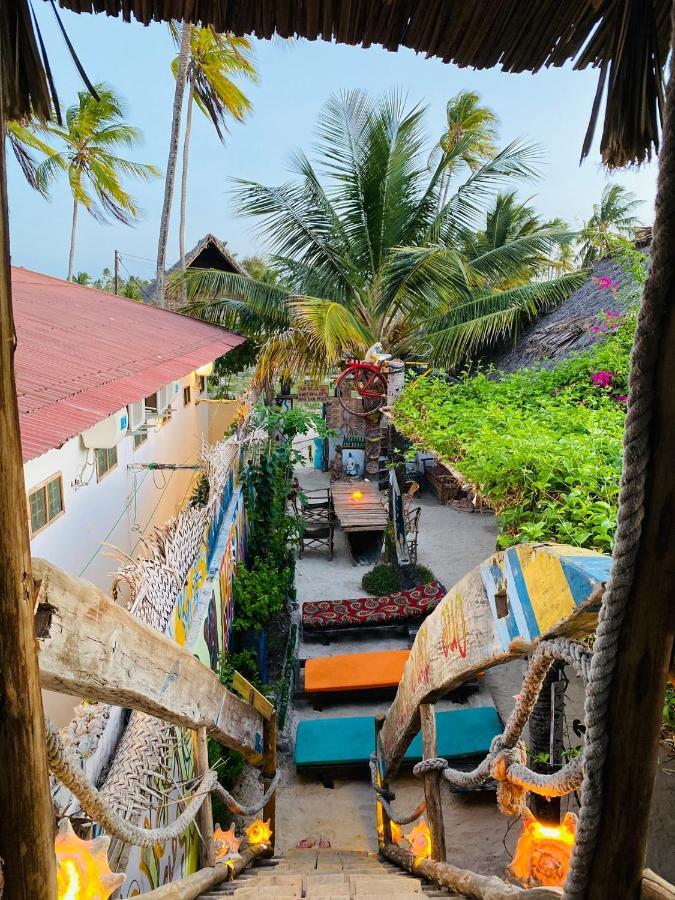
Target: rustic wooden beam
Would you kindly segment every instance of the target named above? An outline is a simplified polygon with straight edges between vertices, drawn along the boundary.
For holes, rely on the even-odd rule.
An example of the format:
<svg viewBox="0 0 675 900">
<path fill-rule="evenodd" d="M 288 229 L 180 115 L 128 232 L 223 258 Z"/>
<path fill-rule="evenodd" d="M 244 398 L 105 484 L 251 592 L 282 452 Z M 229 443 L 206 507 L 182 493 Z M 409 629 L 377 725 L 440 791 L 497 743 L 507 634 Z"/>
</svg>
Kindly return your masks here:
<svg viewBox="0 0 675 900">
<path fill-rule="evenodd" d="M 56 897 L 56 876 L 54 846 L 54 824 L 49 787 L 44 725 L 33 620 L 33 601 L 27 511 L 13 361 L 16 341 L 12 312 L 8 215 L 4 148 L 0 148 L 0 741 L 0 806 L 5 824 L 0 829 L 0 871 L 4 872 L 3 900 L 51 900 Z M 0 82 L 0 136 L 5 134 L 1 105 L 4 90 Z"/>
<path fill-rule="evenodd" d="M 415 858 L 406 850 L 394 844 L 388 844 L 379 848 L 380 854 L 402 868 L 416 875 L 471 900 L 511 900 L 516 897 L 522 900 L 561 900 L 562 890 L 554 888 L 536 888 L 526 891 L 519 887 L 507 883 L 496 876 L 488 876 L 461 869 L 449 863 Z"/>
<path fill-rule="evenodd" d="M 263 736 L 264 754 L 261 772 L 264 780 L 264 792 L 268 789 L 277 769 L 277 733 L 276 712 L 273 710 L 269 718 L 265 720 L 263 728 Z M 263 822 L 269 820 L 272 834 L 271 840 L 265 855 L 273 858 L 276 834 L 276 791 L 264 807 L 262 815 Z"/>
<path fill-rule="evenodd" d="M 195 729 L 205 727 L 209 735 L 223 745 L 242 753 L 251 764 L 258 765 L 262 762 L 263 738 L 263 719 L 257 711 L 223 687 L 214 672 L 171 639 L 139 621 L 90 583 L 64 572 L 45 560 L 34 560 L 33 573 L 38 589 L 38 602 L 52 611 L 47 635 L 40 640 L 40 682 L 44 688 L 134 709 L 175 724 Z"/>
<path fill-rule="evenodd" d="M 209 889 L 226 881 L 233 880 L 249 865 L 264 852 L 261 845 L 252 848 L 248 847 L 242 850 L 240 859 L 234 860 L 201 870 L 179 881 L 164 885 L 140 896 L 145 900 L 193 900 Z"/>
<path fill-rule="evenodd" d="M 649 869 L 645 869 L 642 874 L 640 900 L 675 900 L 675 886 L 674 886 Z"/>
<path fill-rule="evenodd" d="M 262 715 L 264 719 L 269 720 L 274 713 L 274 707 L 272 703 L 246 679 L 239 672 L 235 671 L 233 675 L 232 684 L 232 690 L 253 707 Z"/>
<path fill-rule="evenodd" d="M 391 820 L 385 810 L 380 803 L 376 800 L 376 820 L 382 823 L 382 830 L 378 829 L 378 845 L 385 846 L 393 843 Z M 384 724 L 386 718 L 384 714 L 377 714 L 375 717 L 375 746 L 379 762 L 379 756 L 380 752 L 378 736 Z M 389 785 L 381 780 L 378 775 L 379 786 L 385 790 L 389 790 Z"/>
<path fill-rule="evenodd" d="M 216 863 L 216 856 L 214 836 L 214 829 L 211 798 L 209 794 L 205 799 L 199 811 L 197 821 L 201 836 L 200 857 L 200 868 L 214 867 Z M 199 728 L 195 734 L 196 750 L 196 773 L 199 778 L 203 777 L 209 769 L 207 734 L 205 728 Z"/>
<path fill-rule="evenodd" d="M 436 770 L 425 773 L 423 777 L 427 820 L 430 829 L 431 847 L 431 860 L 444 862 L 446 858 L 445 832 L 443 815 L 441 791 L 441 781 L 442 773 Z M 437 757 L 437 742 L 435 708 L 434 704 L 421 704 L 420 709 L 420 714 L 423 749 L 423 759 L 429 759 Z"/>
</svg>

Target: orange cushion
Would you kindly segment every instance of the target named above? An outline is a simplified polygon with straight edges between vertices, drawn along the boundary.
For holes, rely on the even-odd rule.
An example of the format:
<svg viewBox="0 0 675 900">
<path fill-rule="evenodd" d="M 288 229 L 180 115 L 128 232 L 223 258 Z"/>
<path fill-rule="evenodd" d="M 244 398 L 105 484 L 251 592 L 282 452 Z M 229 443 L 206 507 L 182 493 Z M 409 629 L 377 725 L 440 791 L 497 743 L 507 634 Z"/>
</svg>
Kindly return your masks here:
<svg viewBox="0 0 675 900">
<path fill-rule="evenodd" d="M 305 690 L 309 692 L 364 690 L 374 688 L 395 687 L 401 679 L 404 666 L 410 651 L 406 649 L 355 654 L 345 654 L 332 657 L 323 657 L 308 659 L 305 664 Z"/>
</svg>

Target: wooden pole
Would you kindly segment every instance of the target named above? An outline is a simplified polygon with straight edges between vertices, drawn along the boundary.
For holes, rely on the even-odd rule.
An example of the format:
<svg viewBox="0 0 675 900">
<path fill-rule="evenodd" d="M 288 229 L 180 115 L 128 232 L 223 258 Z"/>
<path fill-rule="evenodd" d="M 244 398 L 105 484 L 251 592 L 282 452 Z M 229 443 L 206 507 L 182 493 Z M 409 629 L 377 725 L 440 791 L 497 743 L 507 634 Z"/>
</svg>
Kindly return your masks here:
<svg viewBox="0 0 675 900">
<path fill-rule="evenodd" d="M 263 731 L 263 754 L 262 772 L 264 783 L 264 790 L 267 790 L 276 773 L 277 765 L 277 754 L 276 749 L 277 738 L 276 711 L 273 711 L 269 719 L 264 720 Z M 274 850 L 276 834 L 275 816 L 276 792 L 274 792 L 264 807 L 262 817 L 263 821 L 270 820 L 270 826 L 272 834 L 269 847 L 264 855 L 271 858 L 274 854 Z"/>
<path fill-rule="evenodd" d="M 394 843 L 393 842 L 391 824 L 391 820 L 380 803 L 376 801 L 377 821 L 382 823 L 382 831 L 378 830 L 378 842 L 380 847 Z M 375 746 L 379 758 L 378 737 L 385 721 L 385 714 L 377 714 L 375 717 Z M 389 791 L 389 784 L 380 780 L 378 775 L 379 786 L 383 789 Z"/>
<path fill-rule="evenodd" d="M 427 821 L 430 829 L 431 847 L 431 860 L 445 863 L 446 857 L 445 833 L 442 807 L 441 786 L 442 773 L 438 771 L 430 771 L 423 775 Z M 420 704 L 420 715 L 424 760 L 437 757 L 437 741 L 435 711 L 435 704 Z"/>
<path fill-rule="evenodd" d="M 146 900 L 194 900 L 213 887 L 224 882 L 233 880 L 258 857 L 264 855 L 262 846 L 247 847 L 241 851 L 241 858 L 201 870 L 179 881 L 167 884 L 141 895 Z"/>
<path fill-rule="evenodd" d="M 211 798 L 209 794 L 205 799 L 198 813 L 198 825 L 202 840 L 200 851 L 200 867 L 203 868 L 215 866 L 216 859 Z M 202 727 L 196 730 L 196 771 L 198 778 L 204 776 L 209 769 L 207 735 L 206 727 Z"/>
<path fill-rule="evenodd" d="M 54 830 L 45 745 L 45 732 L 33 622 L 33 595 L 26 501 L 13 362 L 16 340 L 12 311 L 8 215 L 4 150 L 0 150 L 0 762 L 0 806 L 4 823 L 0 830 L 0 856 L 4 873 L 4 900 L 54 900 L 56 893 Z M 3 115 L 0 107 L 0 134 L 4 134 Z M 3 93 L 0 83 L 0 106 Z"/>
<path fill-rule="evenodd" d="M 660 159 L 652 253 L 653 263 L 646 288 L 664 310 L 657 324 L 652 325 L 659 337 L 654 360 L 644 360 L 643 370 L 654 368 L 649 390 L 653 404 L 648 447 L 643 522 L 631 586 L 619 635 L 616 662 L 610 685 L 607 735 L 607 752 L 602 773 L 603 797 L 595 849 L 592 855 L 586 893 L 587 900 L 638 898 L 647 843 L 651 798 L 658 759 L 664 692 L 672 656 L 675 625 L 675 432 L 675 210 L 673 202 L 673 182 L 675 175 L 675 84 L 671 62 L 671 77 L 667 88 L 663 144 Z"/>
</svg>

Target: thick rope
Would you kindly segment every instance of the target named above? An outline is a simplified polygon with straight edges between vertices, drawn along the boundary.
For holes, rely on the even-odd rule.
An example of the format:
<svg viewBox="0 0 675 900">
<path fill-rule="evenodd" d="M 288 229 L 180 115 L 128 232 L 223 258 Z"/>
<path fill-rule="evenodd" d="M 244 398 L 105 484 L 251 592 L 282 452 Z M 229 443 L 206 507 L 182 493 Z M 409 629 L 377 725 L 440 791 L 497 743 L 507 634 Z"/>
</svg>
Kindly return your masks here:
<svg viewBox="0 0 675 900">
<path fill-rule="evenodd" d="M 388 797 L 393 799 L 393 795 L 386 792 L 377 784 L 377 761 L 376 754 L 372 754 L 369 761 L 371 777 L 371 784 L 375 792 L 377 802 L 379 802 L 388 818 L 395 823 L 399 825 L 405 825 L 410 824 L 415 821 L 422 815 L 426 808 L 426 804 L 424 798 L 419 804 L 412 814 L 405 816 L 399 816 L 390 804 Z"/>
<path fill-rule="evenodd" d="M 620 492 L 618 517 L 611 574 L 601 607 L 585 704 L 586 729 L 581 807 L 574 851 L 564 894 L 565 900 L 579 900 L 584 894 L 596 845 L 602 806 L 603 770 L 607 752 L 609 703 L 622 623 L 634 577 L 634 571 L 643 525 L 646 476 L 650 455 L 649 438 L 654 411 L 656 374 L 665 317 L 670 303 L 675 256 L 675 57 L 671 53 L 670 74 L 666 95 L 663 143 L 660 158 L 650 272 L 646 282 L 635 335 L 631 361 L 629 396 L 623 445 L 624 461 Z M 671 10 L 671 48 L 675 32 L 675 2 Z"/>
<path fill-rule="evenodd" d="M 68 752 L 54 723 L 46 718 L 46 737 L 48 765 L 55 777 L 68 788 L 80 803 L 84 812 L 110 835 L 128 844 L 136 846 L 147 847 L 166 842 L 180 836 L 196 817 L 206 797 L 212 792 L 221 797 L 231 812 L 246 816 L 252 816 L 265 806 L 276 789 L 281 773 L 277 771 L 262 799 L 248 806 L 239 803 L 217 782 L 217 773 L 212 770 L 207 771 L 197 785 L 185 809 L 173 823 L 162 828 L 146 829 L 130 824 L 116 812 L 110 804 L 88 779 L 76 761 Z"/>
<path fill-rule="evenodd" d="M 522 815 L 525 810 L 526 793 L 531 792 L 546 796 L 563 796 L 577 789 L 583 780 L 584 752 L 552 775 L 543 775 L 528 768 L 525 764 L 527 757 L 526 749 L 520 739 L 541 691 L 542 685 L 551 666 L 557 659 L 567 662 L 587 683 L 591 664 L 591 655 L 583 644 L 564 638 L 555 638 L 539 644 L 532 655 L 514 708 L 506 723 L 503 733 L 494 737 L 485 759 L 474 769 L 467 772 L 451 768 L 444 758 L 431 758 L 418 762 L 413 768 L 413 774 L 418 778 L 431 771 L 439 771 L 452 786 L 459 789 L 478 789 L 490 779 L 497 781 L 497 801 L 500 811 L 507 816 Z M 377 761 L 374 753 L 370 761 L 371 781 L 379 802 L 389 817 L 399 824 L 409 824 L 422 813 L 423 804 L 409 817 L 397 817 L 382 789 L 377 785 Z"/>
</svg>

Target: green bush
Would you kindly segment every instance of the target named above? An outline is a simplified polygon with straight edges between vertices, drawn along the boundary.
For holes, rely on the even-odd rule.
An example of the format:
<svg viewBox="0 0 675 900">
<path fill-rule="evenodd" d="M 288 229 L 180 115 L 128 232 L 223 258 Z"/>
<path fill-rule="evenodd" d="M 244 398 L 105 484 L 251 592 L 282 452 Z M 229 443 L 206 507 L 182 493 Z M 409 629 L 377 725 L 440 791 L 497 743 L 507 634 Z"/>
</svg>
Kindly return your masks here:
<svg viewBox="0 0 675 900">
<path fill-rule="evenodd" d="M 263 628 L 284 609 L 289 583 L 293 576 L 288 567 L 279 570 L 273 561 L 267 562 L 258 557 L 250 570 L 246 565 L 238 565 L 235 582 L 235 615 L 232 628 L 236 631 L 256 630 Z"/>
<path fill-rule="evenodd" d="M 401 589 L 401 581 L 398 574 L 391 565 L 385 564 L 379 564 L 372 570 L 364 575 L 362 579 L 362 587 L 368 593 L 376 596 L 380 596 L 396 592 Z"/>
<path fill-rule="evenodd" d="M 501 531 L 498 544 L 503 547 L 521 541 L 547 540 L 607 551 L 611 550 L 616 523 L 629 360 L 635 323 L 635 314 L 628 314 L 591 348 L 549 369 L 532 368 L 498 379 L 492 371 L 465 378 L 456 386 L 432 377 L 418 379 L 407 387 L 394 410 L 395 426 L 421 449 L 432 450 L 451 463 L 495 506 Z M 599 383 L 607 375 L 608 384 Z"/>
<path fill-rule="evenodd" d="M 433 572 L 426 566 L 419 564 L 415 568 L 416 573 L 421 584 L 426 585 L 436 580 Z"/>
</svg>

